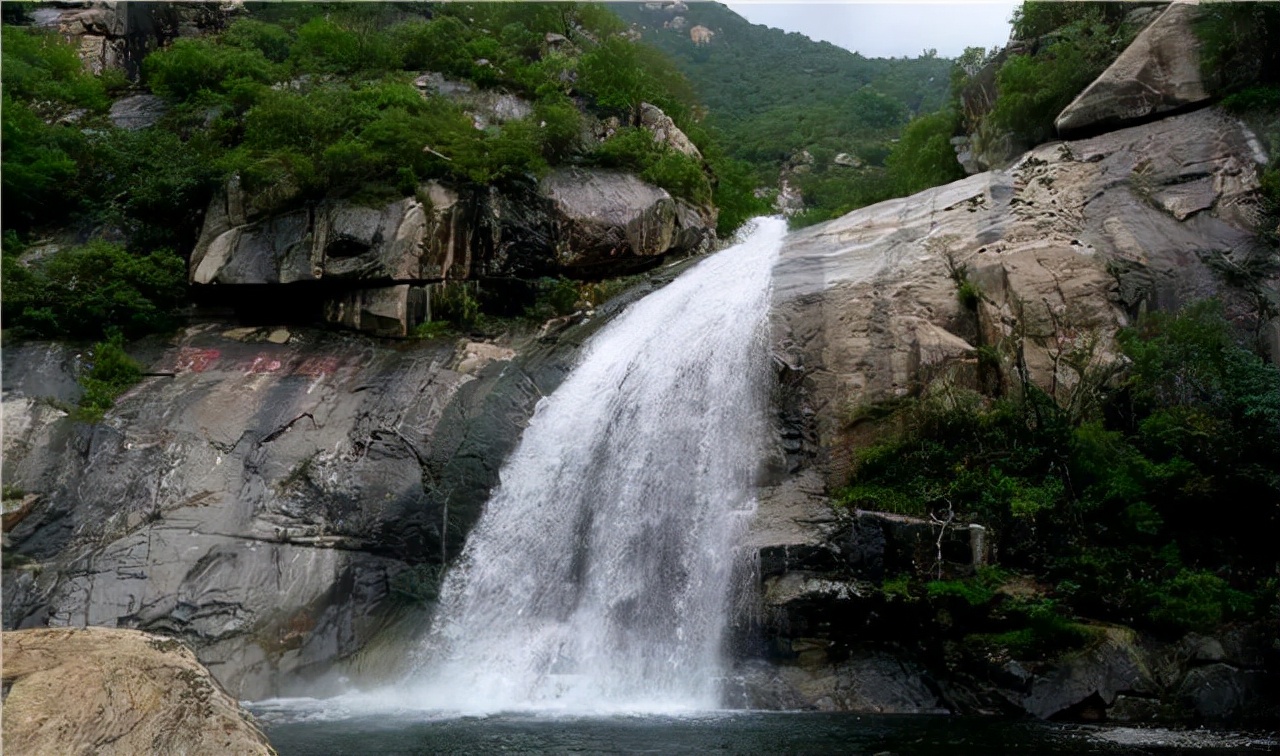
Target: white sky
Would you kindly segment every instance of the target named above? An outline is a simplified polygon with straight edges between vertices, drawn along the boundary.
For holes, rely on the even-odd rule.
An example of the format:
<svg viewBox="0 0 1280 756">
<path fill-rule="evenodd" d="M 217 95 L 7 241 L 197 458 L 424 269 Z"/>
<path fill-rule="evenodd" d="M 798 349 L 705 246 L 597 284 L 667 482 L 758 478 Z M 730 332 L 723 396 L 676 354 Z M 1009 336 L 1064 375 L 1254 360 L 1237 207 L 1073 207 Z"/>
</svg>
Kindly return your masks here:
<svg viewBox="0 0 1280 756">
<path fill-rule="evenodd" d="M 754 23 L 801 33 L 815 40 L 823 40 L 869 57 L 916 57 L 925 49 L 936 49 L 940 57 L 957 57 L 966 47 L 979 46 L 987 49 L 1003 45 L 1009 37 L 1009 20 L 1013 11 L 1021 3 L 1007 0 L 993 0 L 988 2 L 836 2 L 814 3 L 760 2 L 727 2 L 729 8 Z"/>
</svg>

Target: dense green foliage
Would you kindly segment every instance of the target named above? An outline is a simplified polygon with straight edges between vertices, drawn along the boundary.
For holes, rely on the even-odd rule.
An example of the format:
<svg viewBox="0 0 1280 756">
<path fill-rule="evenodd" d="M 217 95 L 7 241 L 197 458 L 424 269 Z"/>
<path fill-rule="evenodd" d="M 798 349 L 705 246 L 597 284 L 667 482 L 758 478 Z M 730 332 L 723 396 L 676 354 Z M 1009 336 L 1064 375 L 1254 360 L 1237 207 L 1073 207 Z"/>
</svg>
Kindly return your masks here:
<svg viewBox="0 0 1280 756">
<path fill-rule="evenodd" d="M 944 110 L 914 119 L 907 127 L 899 143 L 886 159 L 894 191 L 900 195 L 909 195 L 930 187 L 947 183 L 964 177 L 964 171 L 957 159 L 950 140 L 957 128 L 957 118 L 954 112 Z"/>
<path fill-rule="evenodd" d="M 1055 138 L 1054 118 L 1126 48 L 1138 30 L 1123 22 L 1129 8 L 1119 3 L 1080 3 L 1024 2 L 1013 19 L 1014 33 L 1018 38 L 1034 42 L 1031 53 L 1009 56 L 997 73 L 998 100 L 987 118 L 994 127 L 1010 135 L 1015 144 L 1027 147 Z"/>
<path fill-rule="evenodd" d="M 7 248 L 3 258 L 4 297 L 3 312 L 5 326 L 30 335 L 50 338 L 97 339 L 114 330 L 131 337 L 170 329 L 176 324 L 175 311 L 184 299 L 186 278 L 184 261 L 169 249 L 159 248 L 144 254 L 129 253 L 122 245 L 98 240 L 50 255 L 27 266 L 19 262 L 16 255 Z"/>
<path fill-rule="evenodd" d="M 990 400 L 957 390 L 930 395 L 899 416 L 907 429 L 898 437 L 860 451 L 856 476 L 842 497 L 846 505 L 920 515 L 946 512 L 991 526 L 1000 537 L 1002 565 L 1027 572 L 1054 586 L 1057 599 L 1073 612 L 1172 633 L 1274 609 L 1278 559 L 1270 534 L 1280 521 L 1280 371 L 1240 344 L 1214 303 L 1205 303 L 1176 316 L 1153 314 L 1120 335 L 1119 344 L 1132 365 L 1123 386 L 1112 392 L 1094 417 L 1074 418 L 1034 386 L 1024 386 L 1021 397 Z M 985 602 L 974 585 L 946 588 Z"/>
<path fill-rule="evenodd" d="M 85 136 L 72 123 L 86 114 L 101 114 L 107 109 L 108 99 L 104 82 L 83 72 L 76 51 L 51 33 L 28 33 L 25 29 L 3 26 L 3 102 L 0 106 L 2 124 L 3 188 L 6 227 L 19 227 L 45 217 L 62 218 L 75 207 L 63 199 L 67 186 L 75 181 L 78 173 L 76 160 L 84 151 Z"/>
<path fill-rule="evenodd" d="M 1211 87 L 1221 93 L 1235 92 L 1252 87 L 1272 87 L 1280 85 L 1280 7 L 1273 3 L 1252 2 L 1248 3 L 1211 3 L 1202 6 L 1196 23 L 1196 32 L 1201 40 L 1201 64 Z"/>
</svg>

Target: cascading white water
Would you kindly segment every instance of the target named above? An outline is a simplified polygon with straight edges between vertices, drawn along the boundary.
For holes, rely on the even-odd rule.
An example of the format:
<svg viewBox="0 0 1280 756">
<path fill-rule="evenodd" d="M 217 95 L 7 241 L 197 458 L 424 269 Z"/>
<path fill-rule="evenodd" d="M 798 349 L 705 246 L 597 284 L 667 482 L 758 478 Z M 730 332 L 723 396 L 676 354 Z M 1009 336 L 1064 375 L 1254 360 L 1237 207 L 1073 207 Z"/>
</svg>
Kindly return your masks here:
<svg viewBox="0 0 1280 756">
<path fill-rule="evenodd" d="M 434 624 L 417 655 L 417 667 L 400 704 L 429 709 L 491 711 L 531 708 L 661 711 L 716 708 L 735 542 L 754 508 L 752 483 L 767 430 L 768 352 L 766 329 L 772 268 L 786 227 L 780 219 L 761 219 L 741 244 L 718 253 L 633 305 L 590 340 L 579 363 L 558 390 L 540 404 L 460 558 L 445 579 Z"/>
</svg>

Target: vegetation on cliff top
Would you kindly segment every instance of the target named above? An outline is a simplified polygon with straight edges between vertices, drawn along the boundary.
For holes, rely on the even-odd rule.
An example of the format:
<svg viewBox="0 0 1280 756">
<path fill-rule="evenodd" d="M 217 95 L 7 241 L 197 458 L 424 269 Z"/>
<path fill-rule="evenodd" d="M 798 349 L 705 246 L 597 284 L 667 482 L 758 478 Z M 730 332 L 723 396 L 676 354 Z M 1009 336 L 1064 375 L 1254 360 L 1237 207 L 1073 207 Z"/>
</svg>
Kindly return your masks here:
<svg viewBox="0 0 1280 756">
<path fill-rule="evenodd" d="M 1027 0 L 1014 12 L 1011 36 L 1019 42 L 1005 51 L 969 48 L 957 60 L 951 72 L 950 102 L 935 112 L 914 118 L 904 129 L 902 138 L 887 159 L 890 180 L 884 196 L 904 196 L 963 177 L 952 151 L 943 148 L 953 136 L 969 135 L 974 150 L 1009 158 L 1057 136 L 1053 121 L 1067 105 L 1116 59 L 1142 28 L 1130 4 L 1103 2 L 1050 2 Z M 1245 115 L 1276 156 L 1280 141 L 1276 126 L 1280 118 L 1280 7 L 1269 3 L 1211 3 L 1201 6 L 1194 29 L 1202 41 L 1202 63 L 1209 86 L 1228 108 Z M 1279 185 L 1274 160 L 1263 181 L 1267 201 L 1275 204 Z"/>
<path fill-rule="evenodd" d="M 375 202 L 410 194 L 426 179 L 489 185 L 534 180 L 555 164 L 618 165 L 697 203 L 721 205 L 720 230 L 725 234 L 764 207 L 751 195 L 755 182 L 748 166 L 732 160 L 693 119 L 696 101 L 684 78 L 659 52 L 619 35 L 623 24 L 601 5 L 555 3 L 401 4 L 259 4 L 215 34 L 176 40 L 141 61 L 141 83 L 170 106 L 156 126 L 134 131 L 112 125 L 107 108 L 132 85 L 117 71 L 86 74 L 75 49 L 52 32 L 6 23 L 3 29 L 3 160 L 5 323 L 16 331 L 38 336 L 97 339 L 114 327 L 130 337 L 171 327 L 184 295 L 183 255 L 193 247 L 205 207 L 216 188 L 235 174 L 258 207 L 271 210 L 325 197 Z M 529 103 L 527 116 L 478 122 L 456 97 L 414 85 L 422 71 L 435 71 L 489 96 L 514 95 Z M 633 129 L 642 102 L 655 103 L 688 130 L 711 169 Z M 598 145 L 582 136 L 589 118 L 614 116 L 625 126 Z M 43 238 L 49 235 L 99 240 L 82 247 Z"/>
</svg>

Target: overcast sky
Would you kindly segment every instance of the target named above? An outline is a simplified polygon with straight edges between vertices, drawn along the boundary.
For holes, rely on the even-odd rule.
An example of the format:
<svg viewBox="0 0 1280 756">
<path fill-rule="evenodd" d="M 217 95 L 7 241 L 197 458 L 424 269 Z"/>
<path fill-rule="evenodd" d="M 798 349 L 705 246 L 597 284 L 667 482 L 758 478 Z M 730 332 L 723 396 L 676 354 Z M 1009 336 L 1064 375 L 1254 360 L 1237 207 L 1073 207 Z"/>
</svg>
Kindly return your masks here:
<svg viewBox="0 0 1280 756">
<path fill-rule="evenodd" d="M 823 40 L 870 57 L 915 57 L 927 49 L 936 49 L 941 57 L 956 57 L 968 46 L 1003 46 L 1009 35 L 1009 17 L 1020 3 L 1001 0 L 991 2 L 914 2 L 880 3 L 839 2 L 823 3 L 729 2 L 728 6 L 751 22 L 801 33 L 815 40 Z"/>
</svg>

